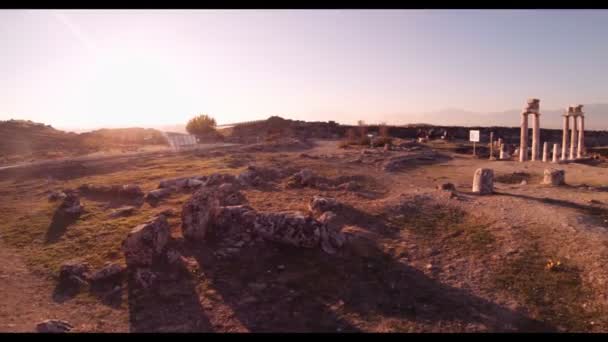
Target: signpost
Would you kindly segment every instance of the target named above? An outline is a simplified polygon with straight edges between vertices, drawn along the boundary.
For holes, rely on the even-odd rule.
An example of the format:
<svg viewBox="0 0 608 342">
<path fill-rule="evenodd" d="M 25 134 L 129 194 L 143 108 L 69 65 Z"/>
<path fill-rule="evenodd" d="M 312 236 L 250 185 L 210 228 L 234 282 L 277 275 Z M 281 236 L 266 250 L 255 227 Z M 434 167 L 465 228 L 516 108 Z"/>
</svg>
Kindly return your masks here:
<svg viewBox="0 0 608 342">
<path fill-rule="evenodd" d="M 470 141 L 473 142 L 473 155 L 476 155 L 476 142 L 479 142 L 480 140 L 480 131 L 478 130 L 470 130 Z"/>
</svg>

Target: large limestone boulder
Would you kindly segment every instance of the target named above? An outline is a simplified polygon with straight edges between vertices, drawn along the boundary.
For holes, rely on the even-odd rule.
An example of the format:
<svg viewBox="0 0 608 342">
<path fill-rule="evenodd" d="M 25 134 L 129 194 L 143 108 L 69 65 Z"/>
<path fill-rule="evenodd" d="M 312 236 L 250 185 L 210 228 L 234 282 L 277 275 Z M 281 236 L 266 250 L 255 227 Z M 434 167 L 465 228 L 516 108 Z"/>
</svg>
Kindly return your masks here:
<svg viewBox="0 0 608 342">
<path fill-rule="evenodd" d="M 562 169 L 545 169 L 544 172 L 544 176 L 542 184 L 557 186 L 566 184 L 565 183 L 565 171 Z"/>
<path fill-rule="evenodd" d="M 284 212 L 258 213 L 255 220 L 254 225 L 255 232 L 267 240 L 294 246 L 308 248 L 314 248 L 319 246 L 320 242 L 320 232 L 322 224 L 316 220 L 311 216 L 301 212 L 295 211 L 293 212 Z"/>
<path fill-rule="evenodd" d="M 209 186 L 220 185 L 224 183 L 237 183 L 237 177 L 231 174 L 218 173 L 214 173 L 214 174 L 209 175 L 205 182 L 205 186 Z"/>
<path fill-rule="evenodd" d="M 475 171 L 472 189 L 472 192 L 482 195 L 492 194 L 494 191 L 493 183 L 494 181 L 494 173 L 492 169 L 480 168 Z"/>
<path fill-rule="evenodd" d="M 169 225 L 164 215 L 160 215 L 149 221 L 134 228 L 123 242 L 122 246 L 126 261 L 129 267 L 149 266 L 153 264 L 156 259 L 161 256 L 169 240 L 170 234 Z"/>
<path fill-rule="evenodd" d="M 204 187 L 196 192 L 183 206 L 181 214 L 182 222 L 182 231 L 185 238 L 191 240 L 203 240 L 209 228 L 218 213 L 220 204 L 218 197 L 214 190 L 206 187 Z"/>
</svg>

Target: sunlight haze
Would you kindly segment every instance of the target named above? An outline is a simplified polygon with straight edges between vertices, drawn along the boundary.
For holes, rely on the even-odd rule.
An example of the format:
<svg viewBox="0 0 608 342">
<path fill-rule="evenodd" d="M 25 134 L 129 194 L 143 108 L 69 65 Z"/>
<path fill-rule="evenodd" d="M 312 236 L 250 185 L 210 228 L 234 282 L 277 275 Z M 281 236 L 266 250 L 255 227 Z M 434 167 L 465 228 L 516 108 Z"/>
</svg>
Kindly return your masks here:
<svg viewBox="0 0 608 342">
<path fill-rule="evenodd" d="M 425 113 L 451 108 L 481 113 L 520 109 L 529 97 L 541 98 L 541 108 L 555 110 L 574 103 L 607 103 L 605 82 L 608 77 L 608 45 L 604 44 L 608 28 L 608 12 L 604 10 L 522 10 L 518 11 L 464 10 L 395 10 L 389 11 L 339 10 L 224 10 L 5 10 L 0 12 L 0 39 L 3 51 L 0 57 L 0 119 L 28 119 L 67 128 L 145 126 L 181 124 L 197 113 L 209 113 L 221 124 L 266 118 L 272 115 L 295 119 L 354 123 L 360 119 L 370 122 L 387 121 L 394 124 L 423 121 Z M 452 119 L 463 125 L 476 124 L 465 115 Z"/>
</svg>

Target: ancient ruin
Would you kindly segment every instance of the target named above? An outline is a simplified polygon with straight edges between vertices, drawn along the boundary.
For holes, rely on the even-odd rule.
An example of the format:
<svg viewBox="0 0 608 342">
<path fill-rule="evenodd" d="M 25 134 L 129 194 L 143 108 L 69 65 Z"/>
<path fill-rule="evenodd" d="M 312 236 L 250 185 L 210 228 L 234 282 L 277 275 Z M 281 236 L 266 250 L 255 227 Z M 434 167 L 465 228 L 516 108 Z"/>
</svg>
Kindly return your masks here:
<svg viewBox="0 0 608 342">
<path fill-rule="evenodd" d="M 533 161 L 538 160 L 540 144 L 540 124 L 539 99 L 532 98 L 527 101 L 526 107 L 521 114 L 521 125 L 520 144 L 519 161 L 522 162 L 528 160 L 528 115 L 531 114 L 534 116 L 533 121 L 532 154 L 530 159 Z"/>
<path fill-rule="evenodd" d="M 584 146 L 584 114 L 582 110 L 583 105 L 569 106 L 566 112 L 563 116 L 564 117 L 563 122 L 562 153 L 561 160 L 580 158 L 584 155 L 585 151 Z M 572 129 L 569 128 L 570 118 L 572 118 Z M 570 144 L 568 149 L 568 136 L 570 132 Z M 569 149 L 569 156 L 566 155 Z"/>
</svg>

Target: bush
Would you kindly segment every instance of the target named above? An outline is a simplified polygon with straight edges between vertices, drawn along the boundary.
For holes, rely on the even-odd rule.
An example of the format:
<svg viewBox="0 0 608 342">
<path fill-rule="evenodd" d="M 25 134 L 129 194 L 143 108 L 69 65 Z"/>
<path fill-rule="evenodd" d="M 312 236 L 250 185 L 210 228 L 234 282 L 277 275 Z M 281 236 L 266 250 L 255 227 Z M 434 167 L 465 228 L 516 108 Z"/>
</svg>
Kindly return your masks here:
<svg viewBox="0 0 608 342">
<path fill-rule="evenodd" d="M 187 124 L 186 129 L 188 133 L 196 136 L 213 135 L 216 133 L 215 126 L 216 128 L 216 123 L 215 119 L 205 114 L 201 114 L 189 120 Z"/>
</svg>

